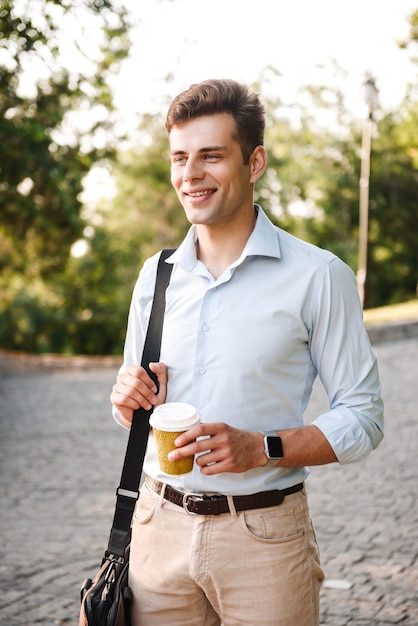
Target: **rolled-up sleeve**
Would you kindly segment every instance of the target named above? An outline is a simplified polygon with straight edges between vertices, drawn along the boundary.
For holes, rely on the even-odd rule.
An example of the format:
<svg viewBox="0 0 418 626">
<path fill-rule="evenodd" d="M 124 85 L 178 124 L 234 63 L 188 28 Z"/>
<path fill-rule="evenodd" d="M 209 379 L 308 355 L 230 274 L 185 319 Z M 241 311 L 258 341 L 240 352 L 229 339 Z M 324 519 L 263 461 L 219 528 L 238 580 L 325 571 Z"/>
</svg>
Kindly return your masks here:
<svg viewBox="0 0 418 626">
<path fill-rule="evenodd" d="M 317 417 L 313 423 L 323 432 L 333 449 L 340 464 L 346 464 L 362 460 L 379 445 L 383 437 L 383 406 L 377 361 L 371 346 L 362 318 L 362 312 L 357 292 L 355 277 L 350 268 L 335 257 L 327 267 L 317 291 L 317 301 L 312 321 L 310 343 L 311 355 L 320 378 L 328 395 L 330 410 Z"/>
</svg>

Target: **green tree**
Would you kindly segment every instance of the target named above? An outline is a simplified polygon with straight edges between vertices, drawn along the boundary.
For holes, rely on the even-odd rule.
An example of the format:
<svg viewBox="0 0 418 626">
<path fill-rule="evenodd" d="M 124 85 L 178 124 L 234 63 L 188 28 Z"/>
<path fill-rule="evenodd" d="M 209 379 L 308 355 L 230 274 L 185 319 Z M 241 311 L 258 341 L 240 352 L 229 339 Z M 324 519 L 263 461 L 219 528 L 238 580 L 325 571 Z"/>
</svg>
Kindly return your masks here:
<svg viewBox="0 0 418 626">
<path fill-rule="evenodd" d="M 13 339 L 15 347 L 24 340 L 25 349 L 48 352 L 102 354 L 121 354 L 122 350 L 131 295 L 139 270 L 147 257 L 164 247 L 177 247 L 189 226 L 170 182 L 170 168 L 166 133 L 160 116 L 145 115 L 138 131 L 131 136 L 130 145 L 140 147 L 124 149 L 111 167 L 117 190 L 116 197 L 99 199 L 93 211 L 92 220 L 94 225 L 84 237 L 86 252 L 79 257 L 70 256 L 62 272 L 50 278 L 48 294 L 43 293 L 41 298 L 35 282 L 25 288 L 17 303 L 19 314 L 16 319 L 8 319 L 9 328 L 14 328 Z M 31 307 L 26 306 L 31 295 Z"/>
<path fill-rule="evenodd" d="M 46 275 L 63 267 L 72 241 L 82 232 L 83 223 L 80 218 L 82 181 L 93 162 L 108 155 L 112 116 L 111 77 L 128 51 L 128 28 L 125 12 L 106 0 L 85 0 L 77 2 L 48 0 L 13 1 L 0 0 L 0 140 L 2 147 L 0 162 L 1 267 L 29 273 Z M 63 64 L 71 62 L 64 58 L 64 43 L 69 46 L 74 68 L 70 70 Z M 76 111 L 83 116 L 83 132 L 74 124 Z M 72 23 L 76 34 L 70 42 L 68 36 Z M 94 42 L 93 35 L 99 25 L 101 36 Z"/>
<path fill-rule="evenodd" d="M 123 255 L 128 267 L 136 269 L 141 266 L 147 257 L 164 247 L 174 247 L 179 244 L 189 226 L 184 213 L 170 182 L 170 161 L 167 135 L 161 115 L 145 115 L 131 145 L 135 146 L 121 153 L 114 171 L 118 192 L 111 204 L 111 210 L 107 210 L 106 227 L 117 242 L 118 248 L 117 255 Z"/>
<path fill-rule="evenodd" d="M 291 232 L 335 253 L 357 271 L 361 123 L 346 110 L 342 94 L 338 88 L 308 86 L 303 89 L 299 104 L 294 107 L 292 124 L 276 114 L 267 132 L 267 143 L 269 147 L 269 167 L 258 191 L 260 197 L 271 211 L 279 224 Z M 406 300 L 415 297 L 418 272 L 418 208 L 417 204 L 418 156 L 415 137 L 418 133 L 417 101 L 411 86 L 401 107 L 395 112 L 383 113 L 376 122 L 372 146 L 369 215 L 368 271 L 365 306 L 372 307 Z M 273 107 L 272 111 L 281 111 L 280 107 Z"/>
<path fill-rule="evenodd" d="M 268 149 L 268 167 L 259 195 L 279 225 L 296 235 L 315 244 L 333 251 L 355 269 L 357 245 L 355 239 L 356 221 L 358 217 L 358 180 L 357 175 L 358 147 L 358 134 L 355 122 L 345 106 L 343 95 L 337 87 L 306 86 L 300 92 L 300 102 L 292 105 L 291 118 L 284 109 L 277 109 L 267 130 L 266 142 Z"/>
<path fill-rule="evenodd" d="M 418 80 L 408 85 L 402 105 L 395 111 L 386 112 L 376 124 L 376 131 L 372 146 L 372 161 L 370 187 L 369 269 L 366 290 L 367 301 L 371 307 L 398 302 L 416 297 L 418 281 L 418 206 L 417 202 L 418 182 L 418 151 L 416 138 L 418 134 Z M 410 31 L 407 39 L 400 43 L 400 47 L 412 52 L 411 61 L 418 65 L 418 9 L 409 16 Z"/>
<path fill-rule="evenodd" d="M 72 243 L 82 234 L 85 224 L 81 216 L 83 179 L 94 163 L 113 156 L 117 139 L 115 125 L 118 120 L 112 101 L 112 80 L 129 49 L 129 25 L 126 11 L 111 0 L 0 0 L 0 140 L 2 147 L 0 154 L 0 310 L 3 345 L 23 346 L 32 326 L 38 327 L 36 310 L 47 316 L 48 304 L 55 302 L 55 296 L 48 293 L 48 281 L 65 267 Z M 3 321 L 20 311 L 22 315 L 7 328 Z"/>
<path fill-rule="evenodd" d="M 416 140 L 418 133 L 418 102 L 406 104 L 400 113 L 388 113 L 378 124 L 378 132 L 373 144 L 371 177 L 370 222 L 369 236 L 370 240 L 370 268 L 367 288 L 370 305 L 375 306 L 399 302 L 413 298 L 417 294 L 418 272 L 418 206 L 417 202 L 418 182 L 418 154 Z"/>
</svg>

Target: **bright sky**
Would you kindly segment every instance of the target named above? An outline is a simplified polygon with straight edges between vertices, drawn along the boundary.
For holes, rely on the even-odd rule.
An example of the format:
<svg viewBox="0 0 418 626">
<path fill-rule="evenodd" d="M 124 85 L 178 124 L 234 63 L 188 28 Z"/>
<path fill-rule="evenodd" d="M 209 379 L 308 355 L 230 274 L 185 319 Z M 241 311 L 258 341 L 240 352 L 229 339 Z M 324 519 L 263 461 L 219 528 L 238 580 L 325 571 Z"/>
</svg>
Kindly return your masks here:
<svg viewBox="0 0 418 626">
<path fill-rule="evenodd" d="M 418 0 L 205 0 L 123 0 L 137 18 L 131 62 L 126 64 L 117 87 L 117 102 L 127 113 L 165 111 L 167 107 L 164 97 L 172 97 L 192 83 L 209 78 L 234 78 L 248 83 L 260 79 L 263 68 L 270 64 L 283 75 L 277 83 L 278 96 L 287 101 L 295 101 L 297 86 L 301 84 L 332 84 L 331 66 L 332 60 L 349 73 L 344 85 L 348 105 L 359 118 L 365 114 L 364 94 L 362 85 L 366 71 L 373 73 L 380 92 L 379 99 L 384 107 L 393 108 L 403 97 L 407 80 L 416 77 L 416 68 L 409 61 L 410 51 L 400 50 L 395 42 L 407 36 L 409 30 L 407 18 L 418 6 Z M 318 75 L 317 64 L 324 64 L 329 70 Z M 170 72 L 175 79 L 168 84 L 165 79 Z"/>
</svg>

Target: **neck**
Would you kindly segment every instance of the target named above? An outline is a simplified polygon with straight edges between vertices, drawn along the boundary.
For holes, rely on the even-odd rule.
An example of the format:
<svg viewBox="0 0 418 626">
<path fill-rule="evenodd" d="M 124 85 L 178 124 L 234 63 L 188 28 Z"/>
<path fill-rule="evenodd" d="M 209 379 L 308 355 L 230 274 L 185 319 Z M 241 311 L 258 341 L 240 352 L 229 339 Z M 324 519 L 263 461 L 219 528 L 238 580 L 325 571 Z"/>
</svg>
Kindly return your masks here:
<svg viewBox="0 0 418 626">
<path fill-rule="evenodd" d="M 198 235 L 197 248 L 197 257 L 206 267 L 211 274 L 216 279 L 237 259 L 239 258 L 254 228 L 257 216 L 254 210 L 247 220 L 243 219 L 239 224 L 230 225 L 232 226 L 226 229 L 225 224 L 219 229 L 205 225 L 196 225 Z"/>
</svg>

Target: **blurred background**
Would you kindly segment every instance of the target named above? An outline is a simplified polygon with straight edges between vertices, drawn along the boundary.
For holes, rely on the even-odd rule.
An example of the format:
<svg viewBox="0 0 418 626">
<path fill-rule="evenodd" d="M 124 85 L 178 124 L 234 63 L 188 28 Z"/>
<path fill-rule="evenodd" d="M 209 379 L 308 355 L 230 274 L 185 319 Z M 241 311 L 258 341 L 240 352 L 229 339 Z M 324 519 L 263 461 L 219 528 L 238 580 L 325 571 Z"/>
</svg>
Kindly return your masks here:
<svg viewBox="0 0 418 626">
<path fill-rule="evenodd" d="M 232 78 L 251 84 L 266 104 L 268 169 L 256 188 L 256 199 L 279 226 L 312 243 L 330 249 L 347 262 L 356 274 L 364 310 L 417 302 L 418 253 L 418 4 L 407 0 L 382 3 L 377 0 L 275 2 L 238 0 L 203 2 L 189 0 L 0 0 L 0 348 L 37 353 L 119 355 L 122 351 L 131 291 L 143 261 L 162 247 L 176 247 L 189 228 L 171 185 L 164 117 L 172 97 L 192 83 L 209 78 Z"/>
</svg>

